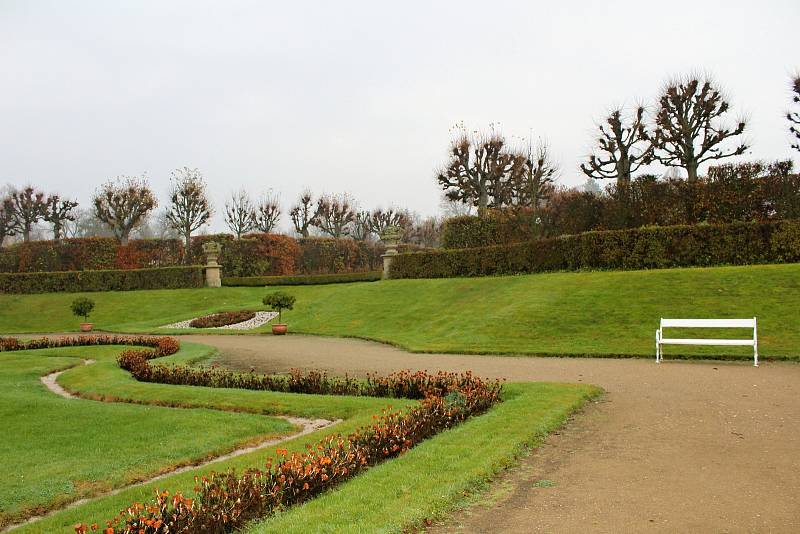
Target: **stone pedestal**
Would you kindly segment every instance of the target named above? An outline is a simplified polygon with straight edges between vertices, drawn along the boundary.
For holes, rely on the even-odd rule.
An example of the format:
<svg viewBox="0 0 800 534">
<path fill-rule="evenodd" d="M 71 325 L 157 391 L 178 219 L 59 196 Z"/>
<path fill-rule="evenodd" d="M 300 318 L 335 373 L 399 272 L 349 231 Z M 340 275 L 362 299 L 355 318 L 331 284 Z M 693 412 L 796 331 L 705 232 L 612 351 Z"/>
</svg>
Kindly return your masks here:
<svg viewBox="0 0 800 534">
<path fill-rule="evenodd" d="M 397 248 L 402 234 L 400 227 L 390 226 L 381 234 L 380 238 L 386 247 L 386 252 L 381 256 L 383 259 L 383 268 L 382 279 L 386 279 L 389 278 L 390 269 L 395 256 L 398 254 Z"/>
<path fill-rule="evenodd" d="M 206 265 L 204 266 L 205 278 L 205 283 L 207 287 L 221 287 L 221 267 L 218 263 L 217 260 L 221 251 L 221 247 L 218 242 L 211 241 L 203 244 L 203 251 L 206 256 Z"/>
</svg>

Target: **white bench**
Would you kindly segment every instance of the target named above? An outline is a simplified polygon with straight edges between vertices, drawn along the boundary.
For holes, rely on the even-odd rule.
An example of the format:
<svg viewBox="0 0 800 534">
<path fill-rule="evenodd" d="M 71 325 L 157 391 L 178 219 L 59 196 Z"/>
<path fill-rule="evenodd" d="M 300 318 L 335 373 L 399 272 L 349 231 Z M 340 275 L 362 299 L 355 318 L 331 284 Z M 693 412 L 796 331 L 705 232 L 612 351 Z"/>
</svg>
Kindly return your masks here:
<svg viewBox="0 0 800 534">
<path fill-rule="evenodd" d="M 731 346 L 752 346 L 754 350 L 754 365 L 758 367 L 757 334 L 757 327 L 756 318 L 748 319 L 669 319 L 661 318 L 660 326 L 656 333 L 656 362 L 663 360 L 663 345 L 708 345 Z M 728 339 L 664 338 L 663 328 L 753 328 L 753 334 L 752 339 Z"/>
</svg>

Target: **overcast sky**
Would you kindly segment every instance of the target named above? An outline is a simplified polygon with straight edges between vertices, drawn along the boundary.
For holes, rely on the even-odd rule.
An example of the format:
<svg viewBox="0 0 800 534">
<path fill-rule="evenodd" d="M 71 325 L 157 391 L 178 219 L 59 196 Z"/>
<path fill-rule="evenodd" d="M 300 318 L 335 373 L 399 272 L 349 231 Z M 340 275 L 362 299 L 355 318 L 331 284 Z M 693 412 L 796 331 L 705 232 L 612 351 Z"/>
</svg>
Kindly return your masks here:
<svg viewBox="0 0 800 534">
<path fill-rule="evenodd" d="M 562 167 L 562 182 L 571 185 L 584 182 L 577 167 L 591 146 L 594 125 L 611 106 L 652 102 L 668 76 L 696 70 L 711 73 L 725 89 L 735 112 L 749 117 L 750 158 L 771 159 L 792 157 L 784 114 L 789 104 L 789 76 L 800 69 L 798 0 L 514 2 L 484 1 L 323 2 L 75 1 L 0 0 L 0 183 L 29 184 L 77 198 L 85 207 L 96 185 L 118 175 L 146 174 L 164 204 L 170 170 L 186 165 L 199 168 L 207 178 L 217 209 L 214 228 L 222 228 L 221 206 L 230 192 L 242 186 L 255 196 L 269 189 L 279 193 L 285 208 L 306 185 L 316 192 L 348 192 L 366 208 L 396 204 L 429 216 L 438 212 L 440 193 L 433 178 L 434 169 L 445 160 L 451 125 L 461 120 L 471 129 L 498 122 L 507 136 L 546 136 Z"/>
</svg>

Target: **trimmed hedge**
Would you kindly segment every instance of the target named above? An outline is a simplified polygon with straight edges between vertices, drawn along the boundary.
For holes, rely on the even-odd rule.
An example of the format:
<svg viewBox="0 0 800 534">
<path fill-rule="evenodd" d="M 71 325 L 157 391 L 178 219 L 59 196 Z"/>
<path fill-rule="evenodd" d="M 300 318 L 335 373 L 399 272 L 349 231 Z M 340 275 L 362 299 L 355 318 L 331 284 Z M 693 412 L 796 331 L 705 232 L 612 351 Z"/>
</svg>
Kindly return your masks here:
<svg viewBox="0 0 800 534">
<path fill-rule="evenodd" d="M 291 276 L 265 276 L 243 277 L 227 277 L 222 279 L 222 286 L 237 286 L 252 287 L 271 286 L 294 285 L 317 285 L 356 282 L 367 282 L 380 280 L 382 276 L 382 271 L 375 271 L 371 272 L 364 272 L 333 274 L 305 275 Z"/>
<path fill-rule="evenodd" d="M 0 293 L 27 293 L 117 291 L 149 289 L 203 288 L 204 282 L 202 266 L 183 266 L 148 269 L 47 272 L 35 273 L 0 273 Z"/>
<path fill-rule="evenodd" d="M 692 266 L 733 265 L 770 263 L 786 263 L 800 261 L 800 220 L 764 223 L 737 223 L 718 225 L 651 227 L 627 230 L 597 231 L 515 244 L 396 255 L 390 273 L 390 278 L 432 278 L 494 275 L 566 270 L 601 269 L 644 269 Z"/>
</svg>

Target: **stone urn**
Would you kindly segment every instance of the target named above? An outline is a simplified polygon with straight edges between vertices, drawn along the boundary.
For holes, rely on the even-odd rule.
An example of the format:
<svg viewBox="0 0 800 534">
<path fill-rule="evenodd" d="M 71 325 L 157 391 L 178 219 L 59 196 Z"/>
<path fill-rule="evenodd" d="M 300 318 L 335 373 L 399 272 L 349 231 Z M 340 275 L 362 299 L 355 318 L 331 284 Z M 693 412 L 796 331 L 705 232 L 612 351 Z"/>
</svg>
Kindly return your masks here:
<svg viewBox="0 0 800 534">
<path fill-rule="evenodd" d="M 380 239 L 386 247 L 386 252 L 382 254 L 383 262 L 383 270 L 382 279 L 388 279 L 390 270 L 393 259 L 398 254 L 397 247 L 401 240 L 402 236 L 402 228 L 395 226 L 389 226 L 380 234 Z"/>
<path fill-rule="evenodd" d="M 206 264 L 204 268 L 205 276 L 206 286 L 211 287 L 221 287 L 221 267 L 217 261 L 221 252 L 221 245 L 215 241 L 210 241 L 203 243 L 202 250 L 206 257 Z"/>
</svg>

